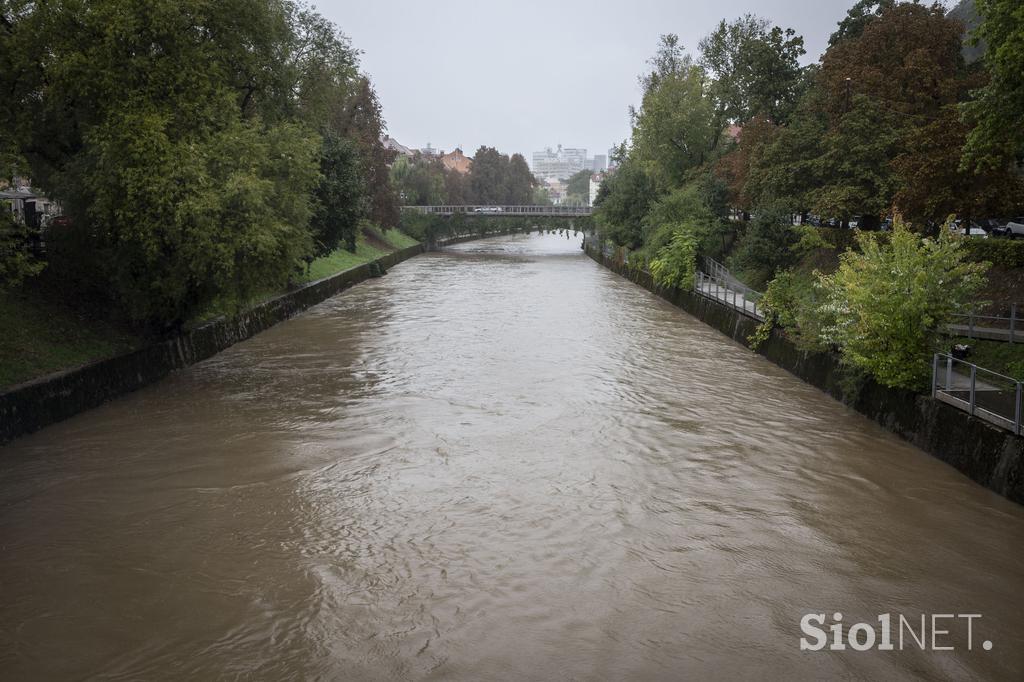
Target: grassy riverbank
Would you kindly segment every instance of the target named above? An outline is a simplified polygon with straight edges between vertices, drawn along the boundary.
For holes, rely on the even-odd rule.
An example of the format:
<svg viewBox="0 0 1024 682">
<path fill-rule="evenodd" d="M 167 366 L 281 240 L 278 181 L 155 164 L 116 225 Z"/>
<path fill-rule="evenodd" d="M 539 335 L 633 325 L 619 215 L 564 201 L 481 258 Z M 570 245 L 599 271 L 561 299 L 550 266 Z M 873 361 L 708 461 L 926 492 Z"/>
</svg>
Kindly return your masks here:
<svg viewBox="0 0 1024 682">
<path fill-rule="evenodd" d="M 67 293 L 44 286 L 42 280 L 16 290 L 0 293 L 0 389 L 55 372 L 76 367 L 127 352 L 146 344 L 147 338 L 129 325 L 109 318 L 95 301 L 73 300 Z M 312 262 L 306 272 L 295 279 L 298 284 L 314 281 L 371 261 L 397 250 L 417 244 L 416 240 L 396 230 L 381 233 L 368 229 L 361 237 L 354 253 L 340 250 Z M 196 323 L 246 308 L 233 301 L 221 300 L 211 307 Z M 247 303 L 251 305 L 280 293 L 268 290 Z"/>
</svg>

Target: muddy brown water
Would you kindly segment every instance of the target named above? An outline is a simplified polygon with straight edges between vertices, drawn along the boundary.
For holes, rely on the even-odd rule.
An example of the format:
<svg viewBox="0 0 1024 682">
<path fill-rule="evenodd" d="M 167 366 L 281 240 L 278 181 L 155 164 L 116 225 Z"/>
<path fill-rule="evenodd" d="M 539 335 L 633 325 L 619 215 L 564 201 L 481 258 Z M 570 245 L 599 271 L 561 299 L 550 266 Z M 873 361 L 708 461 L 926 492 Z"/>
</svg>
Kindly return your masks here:
<svg viewBox="0 0 1024 682">
<path fill-rule="evenodd" d="M 1016 680 L 1024 678 L 1024 511 L 582 255 L 577 238 L 533 235 L 495 238 L 417 257 L 211 359 L 146 389 L 0 448 L 0 679 L 305 679 L 370 680 L 949 679 Z M 924 651 L 904 632 L 904 651 L 800 651 L 802 616 L 837 611 L 845 626 L 902 613 L 918 628 L 922 614 L 976 614 L 968 652 L 964 619 L 940 620 L 938 643 L 954 651 Z"/>
</svg>

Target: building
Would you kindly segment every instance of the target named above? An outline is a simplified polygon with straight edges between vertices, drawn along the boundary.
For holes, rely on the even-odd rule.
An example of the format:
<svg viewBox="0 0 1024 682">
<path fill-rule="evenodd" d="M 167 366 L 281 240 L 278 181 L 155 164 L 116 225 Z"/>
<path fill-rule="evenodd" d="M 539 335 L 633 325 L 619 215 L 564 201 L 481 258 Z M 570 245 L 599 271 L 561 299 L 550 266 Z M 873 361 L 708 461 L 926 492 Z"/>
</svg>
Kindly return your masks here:
<svg viewBox="0 0 1024 682">
<path fill-rule="evenodd" d="M 604 179 L 605 175 L 604 173 L 596 173 L 591 176 L 589 183 L 589 205 L 594 206 L 601 185 Z"/>
<path fill-rule="evenodd" d="M 589 160 L 589 167 L 592 172 L 597 173 L 601 173 L 607 170 L 607 156 L 599 154 Z"/>
<path fill-rule="evenodd" d="M 580 148 L 564 148 L 560 144 L 554 151 L 549 147 L 542 151 L 534 152 L 532 156 L 533 161 L 532 166 L 533 173 L 539 180 L 558 179 L 567 179 L 576 173 L 590 167 L 586 155 L 588 150 Z"/>
<path fill-rule="evenodd" d="M 35 228 L 46 226 L 52 217 L 61 214 L 61 208 L 59 204 L 45 197 L 27 186 L 20 186 L 15 188 L 0 191 L 0 208 L 12 214 L 16 222 Z"/>
<path fill-rule="evenodd" d="M 472 160 L 470 157 L 466 157 L 460 148 L 457 148 L 450 153 L 441 155 L 441 161 L 445 168 L 449 170 L 453 170 L 462 174 L 467 174 L 470 170 Z"/>
<path fill-rule="evenodd" d="M 556 178 L 547 178 L 542 181 L 547 193 L 553 204 L 558 205 L 562 204 L 566 200 L 568 187 L 564 180 Z"/>
<path fill-rule="evenodd" d="M 385 149 L 396 152 L 396 158 L 399 156 L 412 157 L 414 153 L 413 150 L 400 143 L 392 137 L 386 135 L 382 137 L 381 142 Z"/>
</svg>

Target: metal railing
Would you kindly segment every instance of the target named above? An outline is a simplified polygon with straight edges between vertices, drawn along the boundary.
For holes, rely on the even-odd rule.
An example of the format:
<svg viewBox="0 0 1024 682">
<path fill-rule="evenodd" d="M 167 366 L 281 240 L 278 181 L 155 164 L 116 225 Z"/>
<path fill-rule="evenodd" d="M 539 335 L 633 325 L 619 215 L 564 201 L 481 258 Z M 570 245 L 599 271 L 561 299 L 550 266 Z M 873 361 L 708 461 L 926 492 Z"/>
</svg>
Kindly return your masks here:
<svg viewBox="0 0 1024 682">
<path fill-rule="evenodd" d="M 763 294 L 747 286 L 730 273 L 727 268 L 713 259 L 704 257 L 704 269 L 697 272 L 694 283 L 694 289 L 697 293 L 717 301 L 760 321 L 765 319 L 763 312 L 758 306 L 758 302 L 762 298 Z"/>
<path fill-rule="evenodd" d="M 933 364 L 932 391 L 933 398 L 954 406 L 991 423 L 1021 435 L 1022 382 L 945 354 L 934 354 Z"/>
<path fill-rule="evenodd" d="M 1000 340 L 1012 343 L 1024 343 L 1024 330 L 1020 326 L 1018 303 L 1003 304 L 994 314 L 984 315 L 973 311 L 965 314 L 957 314 L 953 316 L 955 322 L 947 326 L 949 332 L 974 339 Z"/>
<path fill-rule="evenodd" d="M 451 215 L 456 214 L 468 214 L 485 217 L 514 216 L 528 215 L 533 216 L 567 216 L 574 217 L 591 215 L 593 209 L 589 206 L 521 206 L 461 205 L 439 205 L 437 206 L 403 206 L 402 210 L 414 211 L 427 214 Z"/>
</svg>

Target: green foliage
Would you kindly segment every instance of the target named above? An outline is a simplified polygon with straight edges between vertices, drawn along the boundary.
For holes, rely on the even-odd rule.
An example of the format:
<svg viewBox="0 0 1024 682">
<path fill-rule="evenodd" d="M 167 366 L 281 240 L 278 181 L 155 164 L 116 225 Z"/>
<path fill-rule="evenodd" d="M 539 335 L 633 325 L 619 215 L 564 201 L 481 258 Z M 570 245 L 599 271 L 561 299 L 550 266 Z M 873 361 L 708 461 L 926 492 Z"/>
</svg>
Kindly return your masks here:
<svg viewBox="0 0 1024 682">
<path fill-rule="evenodd" d="M 853 107 L 823 139 L 823 153 L 817 162 L 819 176 L 824 179 L 823 184 L 809 194 L 812 210 L 820 215 L 847 218 L 859 213 L 876 216 L 884 214 L 891 206 L 896 187 L 895 176 L 890 163 L 899 150 L 899 127 L 894 121 L 895 115 L 888 112 L 865 96 L 858 95 L 853 98 Z"/>
<path fill-rule="evenodd" d="M 708 159 L 718 134 L 713 103 L 705 93 L 705 76 L 702 69 L 694 65 L 688 56 L 679 54 L 670 57 L 667 53 L 679 50 L 671 40 L 675 36 L 663 36 L 659 54 L 651 61 L 656 70 L 643 79 L 645 89 L 640 109 L 633 113 L 632 147 L 629 154 L 630 162 L 637 165 L 663 189 L 677 185 L 683 181 L 686 173 Z"/>
<path fill-rule="evenodd" d="M 722 247 L 722 239 L 726 226 L 709 203 L 709 196 L 706 183 L 694 181 L 668 193 L 652 204 L 649 210 L 642 220 L 643 236 L 643 247 L 640 252 L 645 255 L 655 255 L 672 240 L 682 223 L 688 225 L 687 234 L 693 238 L 698 253 L 713 256 L 718 255 Z"/>
<path fill-rule="evenodd" d="M 968 136 L 962 163 L 965 169 L 998 169 L 1019 164 L 1024 154 L 1024 126 L 1020 120 L 1024 111 L 1024 5 L 1018 0 L 976 0 L 976 8 L 983 19 L 975 35 L 987 43 L 988 51 L 984 60 L 991 78 L 986 85 L 974 93 L 973 99 L 964 105 L 965 119 L 975 125 Z"/>
<path fill-rule="evenodd" d="M 669 243 L 658 251 L 657 256 L 649 262 L 649 270 L 656 283 L 663 287 L 676 287 L 682 289 L 693 289 L 696 270 L 697 240 L 694 235 L 692 225 L 683 224 L 674 227 L 672 237 Z"/>
<path fill-rule="evenodd" d="M 643 244 L 642 222 L 650 207 L 657 197 L 657 192 L 654 182 L 642 168 L 631 161 L 627 161 L 613 174 L 604 181 L 596 215 L 599 232 L 602 240 L 610 240 L 619 245 L 637 248 Z"/>
<path fill-rule="evenodd" d="M 391 159 L 380 143 L 381 109 L 369 81 L 358 73 L 358 55 L 332 24 L 302 4 L 272 0 L 225 0 L 218 2 L 157 0 L 36 3 L 20 1 L 4 4 L 0 32 L 0 87 L 8 98 L 0 109 L 1 153 L 12 150 L 27 159 L 35 183 L 61 202 L 79 237 L 59 240 L 57 260 L 78 265 L 54 272 L 88 279 L 95 287 L 107 289 L 133 319 L 161 330 L 181 325 L 215 299 L 245 301 L 255 291 L 283 286 L 313 254 L 328 252 L 341 242 L 352 245 L 359 220 L 368 215 L 385 227 L 395 222 L 396 209 L 386 165 Z"/>
<path fill-rule="evenodd" d="M 774 326 L 781 327 L 799 348 L 809 350 L 822 350 L 821 330 L 827 323 L 823 289 L 817 285 L 818 273 L 809 273 L 792 270 L 783 270 L 772 279 L 757 306 L 765 314 L 765 320 L 755 331 L 749 340 L 755 349 L 767 340 Z"/>
<path fill-rule="evenodd" d="M 953 315 L 971 305 L 982 284 L 986 265 L 966 261 L 961 239 L 943 228 L 938 239 L 921 239 L 898 220 L 890 240 L 884 244 L 870 233 L 859 233 L 860 252 L 849 251 L 843 255 L 839 269 L 833 274 L 819 277 L 827 299 L 821 313 L 835 320 L 821 329 L 821 341 L 839 347 L 844 362 L 868 372 L 884 385 L 914 389 L 922 388 L 929 378 L 929 362 L 933 353 L 941 349 L 942 328 L 951 321 Z"/>
<path fill-rule="evenodd" d="M 590 180 L 593 174 L 592 171 L 585 169 L 574 174 L 569 178 L 566 191 L 569 199 L 581 203 L 585 205 L 589 203 Z"/>
<path fill-rule="evenodd" d="M 799 58 L 804 55 L 803 38 L 790 29 L 782 29 L 750 13 L 731 22 L 721 21 L 715 31 L 700 42 L 701 66 L 714 77 L 711 87 L 719 117 L 723 120 L 743 124 L 756 116 L 762 116 L 773 122 L 781 123 L 787 120 L 794 107 L 804 83 Z"/>
<path fill-rule="evenodd" d="M 38 274 L 43 268 L 45 264 L 36 260 L 29 251 L 28 230 L 14 221 L 5 204 L 0 203 L 0 292 L 18 285 L 26 278 Z"/>
<path fill-rule="evenodd" d="M 1007 239 L 980 239 L 972 238 L 964 240 L 961 248 L 965 253 L 967 258 L 975 262 L 988 262 L 994 265 L 1009 269 L 1014 268 L 1024 268 L 1024 241 Z"/>
<path fill-rule="evenodd" d="M 790 213 L 780 205 L 762 207 L 748 225 L 733 254 L 733 262 L 738 268 L 748 272 L 762 273 L 765 279 L 769 279 L 778 270 L 791 264 L 796 257 L 792 249 L 801 237 L 792 227 Z"/>
<path fill-rule="evenodd" d="M 316 189 L 314 209 L 310 224 L 314 245 L 314 254 L 320 256 L 330 253 L 343 243 L 349 251 L 354 251 L 361 221 L 368 215 L 368 199 L 358 146 L 350 139 L 340 137 L 329 131 L 323 136 L 320 157 L 320 178 Z"/>
</svg>

